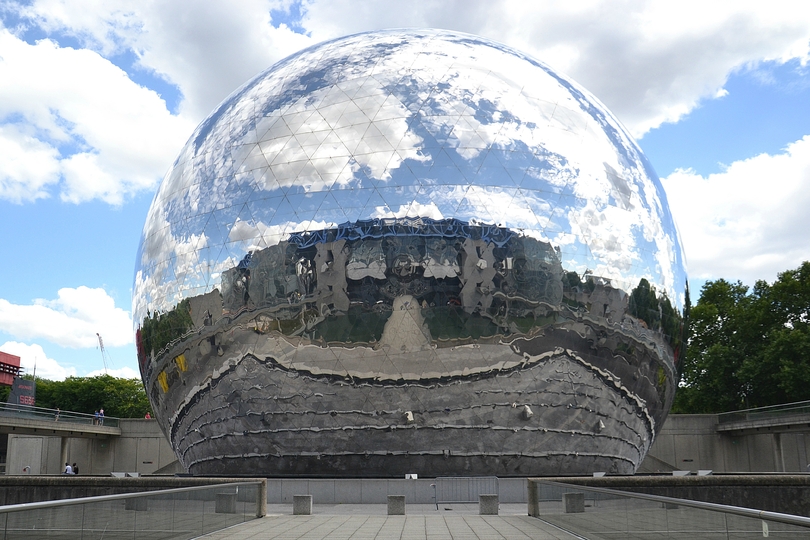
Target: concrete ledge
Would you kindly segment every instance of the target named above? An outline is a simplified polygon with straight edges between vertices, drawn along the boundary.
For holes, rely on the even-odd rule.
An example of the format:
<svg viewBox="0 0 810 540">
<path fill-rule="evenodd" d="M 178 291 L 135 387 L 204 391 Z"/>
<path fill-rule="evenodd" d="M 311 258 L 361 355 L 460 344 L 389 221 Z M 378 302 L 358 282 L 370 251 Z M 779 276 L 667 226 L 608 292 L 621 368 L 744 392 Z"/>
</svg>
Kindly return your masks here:
<svg viewBox="0 0 810 540">
<path fill-rule="evenodd" d="M 311 515 L 312 511 L 312 495 L 293 495 L 293 515 Z"/>
<path fill-rule="evenodd" d="M 499 515 L 499 496 L 496 494 L 479 494 L 479 515 Z"/>
<path fill-rule="evenodd" d="M 387 495 L 388 507 L 388 515 L 405 515 L 405 495 Z"/>
</svg>

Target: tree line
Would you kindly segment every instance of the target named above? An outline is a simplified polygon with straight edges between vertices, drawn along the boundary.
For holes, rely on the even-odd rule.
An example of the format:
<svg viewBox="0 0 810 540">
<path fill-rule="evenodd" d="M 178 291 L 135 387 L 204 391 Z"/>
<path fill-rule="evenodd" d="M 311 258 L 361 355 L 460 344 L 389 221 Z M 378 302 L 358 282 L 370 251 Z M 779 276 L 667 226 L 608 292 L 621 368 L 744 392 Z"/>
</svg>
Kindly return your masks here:
<svg viewBox="0 0 810 540">
<path fill-rule="evenodd" d="M 143 418 L 146 413 L 152 411 L 141 380 L 135 379 L 116 378 L 109 375 L 100 375 L 92 377 L 69 377 L 61 381 L 53 381 L 40 378 L 36 378 L 36 406 L 40 407 L 92 414 L 99 409 L 104 409 L 105 416 L 124 418 Z M 10 388 L 4 386 L 0 392 L 0 401 L 7 401 Z M 24 377 L 31 379 L 30 374 Z"/>
<path fill-rule="evenodd" d="M 799 268 L 780 273 L 772 285 L 760 280 L 751 289 L 740 282 L 732 283 L 723 279 L 708 281 L 703 285 L 698 303 L 691 307 L 689 315 L 690 336 L 686 353 L 679 362 L 681 381 L 672 411 L 679 413 L 713 413 L 801 401 L 810 400 L 810 262 L 804 262 Z"/>
</svg>

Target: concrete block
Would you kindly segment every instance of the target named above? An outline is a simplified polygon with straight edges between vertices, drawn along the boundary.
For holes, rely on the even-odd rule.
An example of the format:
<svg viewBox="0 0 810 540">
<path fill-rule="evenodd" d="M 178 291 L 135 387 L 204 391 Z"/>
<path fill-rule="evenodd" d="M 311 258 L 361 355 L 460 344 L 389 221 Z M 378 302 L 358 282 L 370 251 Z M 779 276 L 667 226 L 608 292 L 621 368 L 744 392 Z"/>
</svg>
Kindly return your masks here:
<svg viewBox="0 0 810 540">
<path fill-rule="evenodd" d="M 217 493 L 216 496 L 215 513 L 222 513 L 233 514 L 237 513 L 236 507 L 237 497 L 237 493 Z"/>
<path fill-rule="evenodd" d="M 311 515 L 312 511 L 312 495 L 293 495 L 293 515 Z"/>
<path fill-rule="evenodd" d="M 479 494 L 479 515 L 499 515 L 499 496 L 496 494 Z"/>
<path fill-rule="evenodd" d="M 562 500 L 564 509 L 564 513 L 581 513 L 585 511 L 585 494 L 574 492 L 572 493 L 564 493 L 562 496 Z"/>
<path fill-rule="evenodd" d="M 405 515 L 405 495 L 388 495 L 387 499 L 388 501 L 388 515 Z"/>
</svg>

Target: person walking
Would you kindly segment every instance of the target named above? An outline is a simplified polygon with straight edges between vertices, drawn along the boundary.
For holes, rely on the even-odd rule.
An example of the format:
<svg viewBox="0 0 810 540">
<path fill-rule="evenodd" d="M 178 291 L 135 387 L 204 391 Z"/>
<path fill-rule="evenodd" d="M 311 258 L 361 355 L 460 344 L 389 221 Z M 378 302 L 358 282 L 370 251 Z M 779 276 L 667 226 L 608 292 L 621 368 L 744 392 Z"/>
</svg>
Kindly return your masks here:
<svg viewBox="0 0 810 540">
<path fill-rule="evenodd" d="M 99 425 L 103 425 L 104 421 L 104 411 L 105 410 L 101 409 L 99 411 Z"/>
</svg>

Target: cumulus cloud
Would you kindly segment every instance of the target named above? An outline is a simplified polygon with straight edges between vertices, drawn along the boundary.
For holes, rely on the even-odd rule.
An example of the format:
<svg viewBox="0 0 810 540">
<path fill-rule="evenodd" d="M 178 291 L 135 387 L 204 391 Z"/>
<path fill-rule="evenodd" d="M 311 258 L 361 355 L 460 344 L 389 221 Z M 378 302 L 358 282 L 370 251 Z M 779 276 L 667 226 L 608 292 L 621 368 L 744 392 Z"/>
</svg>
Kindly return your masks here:
<svg viewBox="0 0 810 540">
<path fill-rule="evenodd" d="M 382 0 L 364 2 L 360 5 L 350 0 L 318 1 L 307 1 L 303 25 L 316 41 L 348 33 L 388 27 L 425 26 L 452 29 L 485 36 L 518 48 L 566 73 L 601 99 L 637 136 L 666 121 L 675 121 L 696 106 L 700 100 L 716 97 L 731 70 L 766 59 L 784 60 L 794 57 L 807 58 L 810 35 L 810 6 L 793 4 L 780 8 L 770 3 L 729 1 L 707 2 L 656 2 L 652 0 L 636 0 L 618 4 L 605 0 L 582 2 L 520 2 L 516 0 L 393 3 Z"/>
<path fill-rule="evenodd" d="M 0 198 L 16 203 L 47 197 L 49 187 L 59 181 L 59 157 L 57 149 L 37 139 L 18 126 L 10 125 L 0 125 L 0 156 L 4 156 L 0 163 Z"/>
<path fill-rule="evenodd" d="M 153 91 L 135 84 L 125 72 L 95 52 L 62 47 L 49 40 L 42 40 L 32 46 L 0 27 L 0 151 L 4 158 L 0 168 L 0 197 L 19 202 L 45 197 L 56 188 L 63 200 L 76 203 L 97 199 L 113 204 L 121 204 L 126 196 L 154 187 L 193 127 L 190 122 L 169 113 L 163 100 Z"/>
<path fill-rule="evenodd" d="M 187 2 L 142 2 L 79 0 L 36 0 L 14 6 L 24 25 L 36 25 L 51 36 L 69 35 L 88 49 L 76 50 L 43 40 L 32 46 L 0 28 L 0 123 L 0 152 L 15 157 L 0 164 L 0 197 L 20 203 L 44 197 L 56 189 L 65 201 L 76 202 L 98 199 L 119 205 L 129 194 L 152 189 L 194 125 L 234 89 L 276 61 L 304 47 L 353 32 L 408 26 L 445 28 L 482 35 L 523 50 L 573 77 L 608 105 L 636 137 L 664 122 L 677 121 L 702 101 L 724 95 L 723 85 L 731 72 L 767 60 L 807 59 L 810 40 L 810 4 L 781 9 L 771 3 L 730 1 L 665 3 L 648 0 L 631 0 L 620 5 L 604 0 L 575 3 L 521 2 L 514 0 L 392 3 L 388 1 L 308 0 L 300 3 L 301 20 L 294 21 L 297 32 L 272 17 L 296 3 L 289 0 L 246 0 L 233 4 L 191 0 Z M 177 115 L 172 115 L 158 94 L 136 84 L 108 59 L 121 54 L 135 55 L 137 67 L 174 85 L 182 97 Z"/>
<path fill-rule="evenodd" d="M 118 369 L 96 370 L 88 372 L 84 377 L 93 377 L 103 375 L 108 375 L 113 377 L 129 379 L 139 379 L 141 378 L 139 373 L 130 367 L 123 367 Z"/>
<path fill-rule="evenodd" d="M 132 342 L 132 323 L 128 312 L 115 306 L 114 300 L 102 289 L 82 286 L 77 288 L 63 288 L 58 291 L 58 298 L 51 300 L 39 299 L 28 305 L 13 304 L 4 299 L 0 299 L 0 331 L 22 340 L 43 339 L 60 346 L 70 348 L 87 348 L 96 346 L 98 342 L 97 333 L 104 337 L 106 346 L 122 346 Z"/>
<path fill-rule="evenodd" d="M 124 0 L 112 0 L 100 3 L 94 0 L 37 0 L 20 10 L 31 20 L 50 31 L 66 32 L 81 40 L 85 45 L 106 55 L 129 50 L 137 53 L 140 66 L 163 77 L 181 89 L 184 99 L 180 109 L 198 122 L 229 94 L 247 80 L 277 61 L 314 42 L 311 38 L 294 32 L 285 25 L 273 24 L 270 10 L 283 8 L 291 2 L 280 0 L 244 0 L 234 3 L 212 2 L 204 0 L 190 0 L 179 2 L 131 2 Z"/>
<path fill-rule="evenodd" d="M 400 205 L 398 210 L 394 211 L 387 207 L 377 206 L 371 214 L 370 218 L 401 218 L 408 217 L 412 218 L 421 217 L 425 217 L 437 220 L 445 219 L 443 215 L 434 202 L 427 204 L 422 204 L 417 201 L 413 201 L 405 205 Z"/>
<path fill-rule="evenodd" d="M 46 379 L 53 380 L 63 380 L 68 377 L 77 375 L 74 367 L 66 368 L 60 365 L 56 360 L 49 358 L 40 345 L 35 344 L 29 345 L 24 343 L 13 341 L 9 341 L 0 346 L 0 351 L 20 357 L 20 362 L 26 373 L 33 374 L 36 369 L 36 376 Z"/>
<path fill-rule="evenodd" d="M 778 272 L 798 267 L 801 262 L 808 259 L 807 232 L 810 228 L 810 192 L 806 189 L 810 180 L 810 134 L 786 147 L 783 153 L 774 155 L 764 154 L 733 163 L 722 172 L 704 177 L 688 170 L 680 170 L 663 179 L 673 213 L 677 216 L 691 276 L 696 278 L 741 280 L 751 286 L 757 279 L 775 280 Z"/>
</svg>

